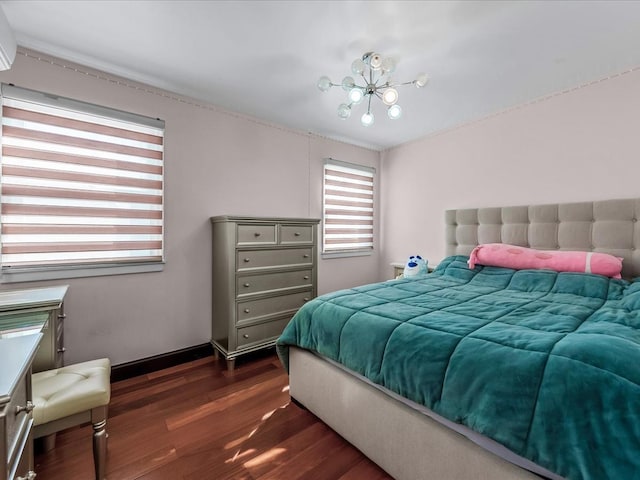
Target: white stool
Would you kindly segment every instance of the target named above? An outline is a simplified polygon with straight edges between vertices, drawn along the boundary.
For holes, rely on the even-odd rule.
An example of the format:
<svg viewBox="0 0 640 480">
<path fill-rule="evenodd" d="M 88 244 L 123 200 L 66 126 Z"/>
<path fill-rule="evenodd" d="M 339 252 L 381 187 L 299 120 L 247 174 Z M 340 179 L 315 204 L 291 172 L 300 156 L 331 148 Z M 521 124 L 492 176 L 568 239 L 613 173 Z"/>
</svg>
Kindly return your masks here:
<svg viewBox="0 0 640 480">
<path fill-rule="evenodd" d="M 89 422 L 93 423 L 93 449 L 95 473 L 96 480 L 105 479 L 107 409 L 110 398 L 110 372 L 111 368 L 109 359 L 105 358 L 32 374 L 32 388 L 34 408 L 33 412 L 34 426 L 34 438 L 48 436 L 67 428 Z M 49 442 L 48 449 L 54 446 Z"/>
</svg>

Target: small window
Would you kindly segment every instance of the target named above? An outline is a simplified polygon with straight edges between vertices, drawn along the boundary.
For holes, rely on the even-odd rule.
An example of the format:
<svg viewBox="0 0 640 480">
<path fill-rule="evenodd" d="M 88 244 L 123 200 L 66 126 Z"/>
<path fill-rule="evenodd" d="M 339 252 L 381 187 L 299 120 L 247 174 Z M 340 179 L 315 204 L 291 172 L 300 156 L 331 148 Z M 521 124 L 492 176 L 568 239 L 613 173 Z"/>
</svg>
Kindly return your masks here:
<svg viewBox="0 0 640 480">
<path fill-rule="evenodd" d="M 324 164 L 323 211 L 323 254 L 349 255 L 368 254 L 373 250 L 374 242 L 374 184 L 375 168 L 368 167 L 327 159 Z"/>
<path fill-rule="evenodd" d="M 164 259 L 163 168 L 164 121 L 2 84 L 2 136 L 0 216 L 1 261 L 3 281 L 20 281 L 20 274 L 29 274 L 25 280 L 158 270 Z M 66 271 L 73 273 L 53 275 L 51 271 Z M 144 269 L 151 264 L 157 268 Z M 106 267 L 119 267 L 111 271 Z"/>
</svg>

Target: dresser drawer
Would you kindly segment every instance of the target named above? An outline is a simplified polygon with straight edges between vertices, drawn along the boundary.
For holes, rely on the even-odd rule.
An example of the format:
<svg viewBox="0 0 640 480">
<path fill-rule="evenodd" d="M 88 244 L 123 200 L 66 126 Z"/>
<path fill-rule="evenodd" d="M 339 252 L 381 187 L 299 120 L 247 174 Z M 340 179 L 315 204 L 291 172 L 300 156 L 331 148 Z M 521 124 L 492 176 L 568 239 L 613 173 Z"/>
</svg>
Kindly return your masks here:
<svg viewBox="0 0 640 480">
<path fill-rule="evenodd" d="M 27 403 L 28 395 L 29 375 L 32 373 L 29 371 L 19 379 L 15 389 L 11 395 L 11 399 L 5 410 L 6 434 L 8 458 L 12 458 L 16 453 L 16 448 L 19 448 L 24 441 L 25 436 L 29 434 L 28 430 L 32 416 L 31 413 L 24 410 L 17 412 L 18 407 L 24 408 Z"/>
<path fill-rule="evenodd" d="M 312 298 L 311 290 L 302 292 L 248 301 L 237 302 L 237 322 L 240 323 L 258 319 L 262 317 L 278 315 L 288 311 L 295 311 Z"/>
<path fill-rule="evenodd" d="M 277 338 L 286 326 L 290 319 L 290 317 L 273 321 L 237 329 L 237 345 L 240 347 Z"/>
<path fill-rule="evenodd" d="M 256 244 L 276 244 L 276 223 L 272 224 L 237 224 L 237 245 Z"/>
<path fill-rule="evenodd" d="M 280 226 L 280 244 L 291 244 L 312 243 L 313 239 L 313 231 L 314 227 L 311 225 L 288 225 L 284 224 Z"/>
<path fill-rule="evenodd" d="M 274 250 L 252 250 L 238 251 L 236 260 L 237 270 L 240 271 L 271 267 L 275 267 L 293 265 L 311 265 L 313 248 L 301 248 Z"/>
<path fill-rule="evenodd" d="M 312 286 L 312 269 L 293 271 L 288 272 L 268 273 L 256 275 L 248 275 L 238 276 L 236 283 L 236 295 L 240 297 L 246 295 L 283 289 L 297 287 Z"/>
</svg>

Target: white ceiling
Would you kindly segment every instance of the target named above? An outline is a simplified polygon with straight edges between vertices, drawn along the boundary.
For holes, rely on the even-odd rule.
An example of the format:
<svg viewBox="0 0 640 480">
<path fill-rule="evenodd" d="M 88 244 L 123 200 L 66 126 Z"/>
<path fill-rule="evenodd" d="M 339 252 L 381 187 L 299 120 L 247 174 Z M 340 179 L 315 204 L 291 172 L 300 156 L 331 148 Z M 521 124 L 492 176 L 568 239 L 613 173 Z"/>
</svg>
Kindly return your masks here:
<svg viewBox="0 0 640 480">
<path fill-rule="evenodd" d="M 319 1 L 236 1 L 0 0 L 0 4 L 20 45 L 172 91 L 285 126 L 378 149 L 390 147 L 552 94 L 640 66 L 640 1 Z M 354 115 L 348 121 L 337 118 L 336 107 L 345 100 L 345 92 L 335 87 L 325 94 L 316 89 L 317 78 L 326 73 L 337 84 L 350 70 L 351 62 L 369 50 L 396 58 L 398 64 L 394 80 L 408 81 L 424 70 L 432 79 L 423 90 L 408 85 L 399 90 L 404 116 L 395 122 L 387 118 L 381 101 L 374 104 L 375 125 L 365 129 L 358 120 L 365 106 L 354 107 Z"/>
</svg>

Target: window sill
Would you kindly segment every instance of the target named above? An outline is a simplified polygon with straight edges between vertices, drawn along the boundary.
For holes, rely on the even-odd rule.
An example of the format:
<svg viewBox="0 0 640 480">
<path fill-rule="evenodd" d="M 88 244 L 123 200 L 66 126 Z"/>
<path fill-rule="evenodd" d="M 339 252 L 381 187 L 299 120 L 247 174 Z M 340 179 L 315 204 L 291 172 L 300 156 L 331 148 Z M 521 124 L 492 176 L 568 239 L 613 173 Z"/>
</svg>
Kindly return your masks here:
<svg viewBox="0 0 640 480">
<path fill-rule="evenodd" d="M 24 269 L 6 271 L 2 272 L 0 280 L 0 284 L 64 279 L 103 276 L 157 272 L 162 271 L 164 267 L 164 262 L 159 263 L 143 264 L 129 264 L 90 266 L 66 267 L 55 268 L 57 267 Z"/>
<path fill-rule="evenodd" d="M 334 252 L 326 252 L 321 253 L 321 258 L 323 259 L 344 258 L 349 257 L 368 256 L 372 255 L 374 251 L 368 250 L 370 251 L 356 251 L 348 252 L 350 251 Z"/>
</svg>

